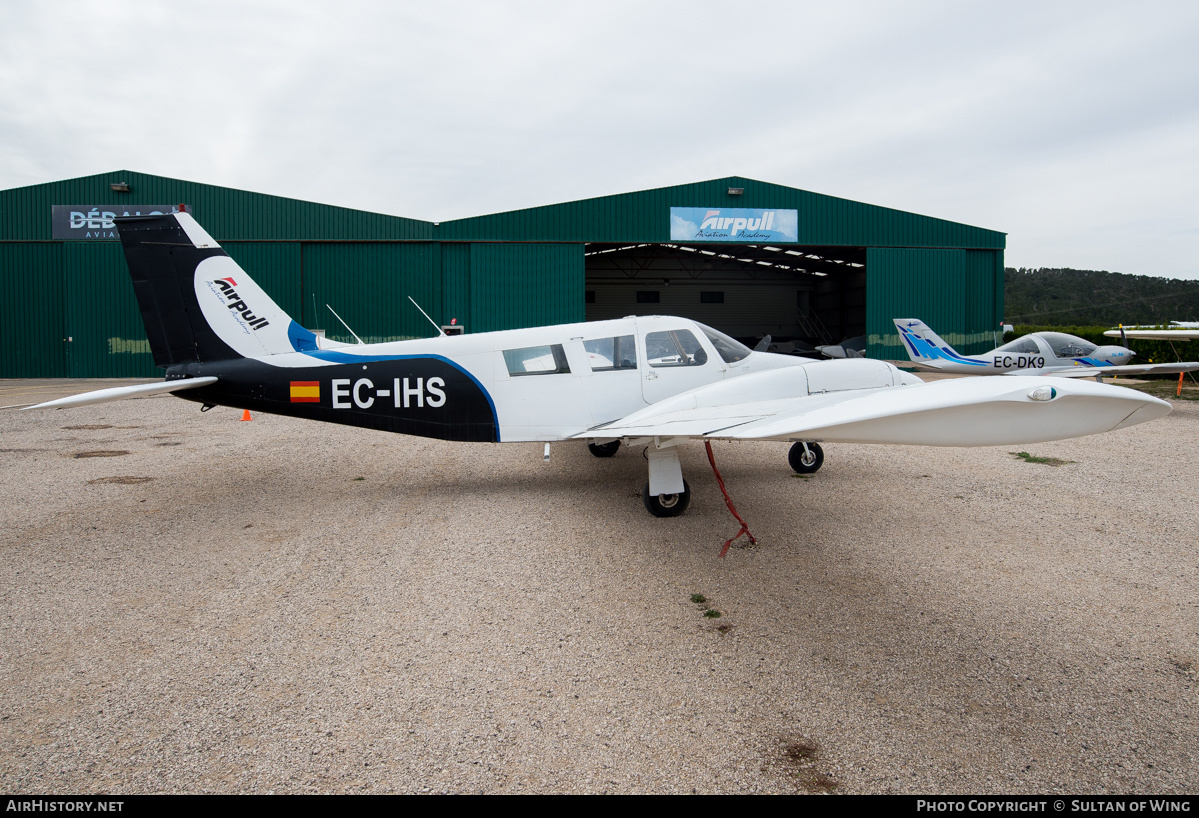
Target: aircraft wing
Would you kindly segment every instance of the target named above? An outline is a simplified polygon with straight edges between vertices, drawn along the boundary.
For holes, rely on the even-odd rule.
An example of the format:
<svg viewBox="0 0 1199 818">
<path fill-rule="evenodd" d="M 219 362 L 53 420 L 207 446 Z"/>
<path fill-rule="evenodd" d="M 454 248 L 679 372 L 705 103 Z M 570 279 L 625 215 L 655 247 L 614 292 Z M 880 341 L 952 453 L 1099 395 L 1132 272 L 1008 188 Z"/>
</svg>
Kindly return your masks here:
<svg viewBox="0 0 1199 818">
<path fill-rule="evenodd" d="M 1098 367 L 1089 366 L 1066 367 L 1059 370 L 1046 371 L 1042 376 L 1049 376 L 1067 378 L 1089 378 L 1097 376 L 1132 376 L 1146 374 L 1166 374 L 1199 371 L 1199 362 L 1179 362 L 1172 363 L 1140 364 Z M 1019 370 L 1014 373 L 1003 373 L 1006 375 L 1019 374 Z"/>
<path fill-rule="evenodd" d="M 615 421 L 593 428 L 575 437 L 598 439 L 627 438 L 692 438 L 796 440 L 948 446 L 1007 445 L 1047 441 L 1113 430 L 1169 414 L 1170 404 L 1140 392 L 1106 384 L 1031 376 L 1004 378 L 968 378 L 808 394 L 797 389 L 791 398 L 778 395 L 781 380 L 791 375 L 787 369 L 748 375 L 688 391 Z"/>
<path fill-rule="evenodd" d="M 1123 332 L 1128 339 L 1189 341 L 1188 340 L 1199 339 L 1199 329 L 1166 329 L 1162 330 L 1150 329 L 1131 329 L 1125 328 Z M 1103 332 L 1105 336 L 1118 338 L 1122 335 L 1120 330 L 1110 330 Z"/>
<path fill-rule="evenodd" d="M 169 393 L 208 385 L 218 381 L 218 377 L 207 376 L 154 383 L 104 389 L 67 397 L 27 407 L 22 410 L 56 408 L 94 404 L 164 393 Z"/>
</svg>

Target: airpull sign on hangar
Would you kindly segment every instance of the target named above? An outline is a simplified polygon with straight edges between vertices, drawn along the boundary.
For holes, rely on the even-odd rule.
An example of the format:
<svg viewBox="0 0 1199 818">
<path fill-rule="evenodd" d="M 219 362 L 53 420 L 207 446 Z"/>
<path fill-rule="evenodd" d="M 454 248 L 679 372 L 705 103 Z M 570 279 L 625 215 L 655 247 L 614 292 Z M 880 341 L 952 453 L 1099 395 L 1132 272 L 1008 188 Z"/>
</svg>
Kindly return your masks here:
<svg viewBox="0 0 1199 818">
<path fill-rule="evenodd" d="M 0 191 L 0 281 L 9 296 L 0 307 L 0 377 L 157 377 L 112 217 L 186 206 L 235 260 L 252 274 L 281 307 L 308 328 L 326 328 L 330 339 L 355 342 L 325 307 L 329 304 L 367 343 L 428 336 L 433 330 L 407 298 L 412 297 L 440 325 L 455 319 L 468 333 L 664 313 L 695 319 L 746 341 L 766 335 L 823 344 L 865 334 L 868 358 L 907 360 L 892 320 L 896 315 L 921 315 L 961 352 L 974 354 L 993 348 L 1003 305 L 1004 233 L 740 177 L 731 177 L 434 223 L 121 170 L 90 176 Z"/>
</svg>

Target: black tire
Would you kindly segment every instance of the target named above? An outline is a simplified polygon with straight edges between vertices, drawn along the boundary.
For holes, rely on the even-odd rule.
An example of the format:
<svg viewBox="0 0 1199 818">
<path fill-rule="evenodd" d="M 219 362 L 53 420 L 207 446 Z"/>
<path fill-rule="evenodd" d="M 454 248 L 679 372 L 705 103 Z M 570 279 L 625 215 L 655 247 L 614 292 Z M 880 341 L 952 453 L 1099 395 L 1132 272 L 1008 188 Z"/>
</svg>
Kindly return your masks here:
<svg viewBox="0 0 1199 818">
<path fill-rule="evenodd" d="M 804 446 L 803 442 L 796 442 L 791 448 L 788 455 L 788 461 L 793 471 L 799 474 L 811 474 L 816 472 L 821 468 L 824 458 L 823 451 L 820 445 L 814 442 L 807 442 L 808 452 L 804 452 Z"/>
<path fill-rule="evenodd" d="M 648 481 L 644 486 L 642 494 L 644 505 L 651 515 L 658 517 L 675 517 L 683 514 L 689 504 L 690 494 L 689 486 L 684 479 L 684 489 L 682 493 L 669 495 L 650 495 Z"/>
<path fill-rule="evenodd" d="M 604 444 L 588 443 L 588 448 L 591 454 L 598 458 L 608 458 L 614 456 L 620 448 L 621 441 L 616 440 Z"/>
</svg>

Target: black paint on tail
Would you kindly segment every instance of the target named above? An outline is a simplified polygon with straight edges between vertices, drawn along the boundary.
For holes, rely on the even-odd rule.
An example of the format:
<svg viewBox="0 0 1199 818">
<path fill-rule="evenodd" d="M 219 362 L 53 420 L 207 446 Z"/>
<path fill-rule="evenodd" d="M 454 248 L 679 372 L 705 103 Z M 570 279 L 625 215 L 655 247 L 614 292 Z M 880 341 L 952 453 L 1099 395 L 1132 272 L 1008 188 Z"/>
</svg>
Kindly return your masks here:
<svg viewBox="0 0 1199 818">
<path fill-rule="evenodd" d="M 164 368 L 197 362 L 235 359 L 241 356 L 219 338 L 207 322 L 197 302 L 194 280 L 197 266 L 205 259 L 215 256 L 227 256 L 226 252 L 213 242 L 211 247 L 197 247 L 174 213 L 164 215 L 119 217 L 115 219 L 156 366 Z"/>
</svg>

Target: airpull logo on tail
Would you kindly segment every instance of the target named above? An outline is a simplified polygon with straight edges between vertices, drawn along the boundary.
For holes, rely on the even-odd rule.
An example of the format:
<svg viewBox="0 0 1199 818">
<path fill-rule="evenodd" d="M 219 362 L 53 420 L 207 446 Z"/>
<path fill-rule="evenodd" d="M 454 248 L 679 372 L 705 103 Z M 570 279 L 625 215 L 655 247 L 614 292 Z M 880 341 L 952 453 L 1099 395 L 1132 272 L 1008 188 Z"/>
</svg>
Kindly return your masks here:
<svg viewBox="0 0 1199 818">
<path fill-rule="evenodd" d="M 217 247 L 196 252 L 207 254 L 197 264 L 193 278 L 195 296 L 208 326 L 220 341 L 239 356 L 250 357 L 290 353 L 303 349 L 316 349 L 315 336 L 297 325 L 235 261 Z"/>
<path fill-rule="evenodd" d="M 236 284 L 232 276 L 213 281 L 221 290 L 228 302 L 228 308 L 235 311 L 244 323 L 256 331 L 269 325 L 268 319 L 256 317 L 245 302 L 238 294 L 234 288 Z"/>
</svg>

